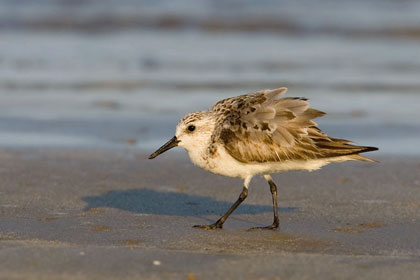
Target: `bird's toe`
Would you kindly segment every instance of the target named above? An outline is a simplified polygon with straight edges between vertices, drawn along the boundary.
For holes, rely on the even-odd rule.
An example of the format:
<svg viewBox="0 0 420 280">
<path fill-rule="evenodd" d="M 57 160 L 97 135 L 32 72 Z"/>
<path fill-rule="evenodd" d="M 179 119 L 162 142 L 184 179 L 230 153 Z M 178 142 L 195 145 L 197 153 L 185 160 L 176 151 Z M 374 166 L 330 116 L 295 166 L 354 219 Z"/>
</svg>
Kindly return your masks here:
<svg viewBox="0 0 420 280">
<path fill-rule="evenodd" d="M 253 227 L 248 229 L 248 231 L 263 230 L 278 230 L 280 229 L 279 225 L 273 224 L 268 226 L 262 227 Z"/>
<path fill-rule="evenodd" d="M 222 228 L 222 224 L 218 224 L 214 223 L 216 224 L 204 225 L 194 225 L 193 228 L 199 228 L 205 230 L 211 230 L 220 229 Z"/>
</svg>

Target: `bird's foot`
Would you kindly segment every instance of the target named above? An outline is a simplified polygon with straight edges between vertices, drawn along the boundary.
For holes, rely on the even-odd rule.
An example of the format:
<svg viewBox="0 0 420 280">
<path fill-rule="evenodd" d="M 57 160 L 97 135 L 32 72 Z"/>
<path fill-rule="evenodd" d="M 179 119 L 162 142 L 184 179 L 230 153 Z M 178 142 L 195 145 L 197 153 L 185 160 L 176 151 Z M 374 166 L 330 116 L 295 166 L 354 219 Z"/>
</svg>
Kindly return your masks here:
<svg viewBox="0 0 420 280">
<path fill-rule="evenodd" d="M 261 230 L 278 230 L 280 229 L 279 224 L 277 224 L 273 223 L 273 224 L 268 226 L 262 227 L 253 227 L 249 229 L 248 230 L 248 231 Z"/>
<path fill-rule="evenodd" d="M 218 222 L 208 225 L 194 225 L 193 228 L 199 228 L 205 230 L 210 230 L 221 229 L 223 228 L 223 224 L 221 223 L 216 223 Z"/>
</svg>

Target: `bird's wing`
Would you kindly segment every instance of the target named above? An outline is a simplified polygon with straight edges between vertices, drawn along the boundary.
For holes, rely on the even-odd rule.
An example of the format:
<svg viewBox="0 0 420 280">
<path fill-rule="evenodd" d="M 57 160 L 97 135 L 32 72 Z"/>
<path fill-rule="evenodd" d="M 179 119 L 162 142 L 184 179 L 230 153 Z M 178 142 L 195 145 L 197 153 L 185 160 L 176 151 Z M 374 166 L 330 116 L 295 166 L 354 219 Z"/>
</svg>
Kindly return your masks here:
<svg viewBox="0 0 420 280">
<path fill-rule="evenodd" d="M 231 98 L 225 99 L 215 104 L 210 110 L 216 118 L 216 128 L 212 136 L 212 143 L 210 147 L 210 152 L 216 152 L 215 145 L 222 144 L 230 155 L 239 161 L 247 163 L 252 162 L 271 162 L 289 160 L 304 160 L 339 156 L 356 154 L 365 151 L 367 147 L 351 145 L 349 141 L 329 137 L 319 129 L 313 119 L 324 115 L 326 113 L 310 108 L 306 98 L 279 98 L 287 91 L 286 87 L 272 90 L 266 90 Z"/>
</svg>

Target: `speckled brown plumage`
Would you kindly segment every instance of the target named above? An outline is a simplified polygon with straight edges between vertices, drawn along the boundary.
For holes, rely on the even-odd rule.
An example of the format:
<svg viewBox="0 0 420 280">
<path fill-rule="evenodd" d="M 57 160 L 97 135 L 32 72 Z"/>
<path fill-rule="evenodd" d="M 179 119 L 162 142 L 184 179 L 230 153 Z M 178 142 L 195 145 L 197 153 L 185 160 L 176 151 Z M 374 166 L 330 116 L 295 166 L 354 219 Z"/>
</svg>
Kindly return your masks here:
<svg viewBox="0 0 420 280">
<path fill-rule="evenodd" d="M 317 159 L 350 155 L 355 155 L 371 150 L 375 148 L 353 145 L 350 141 L 330 137 L 321 131 L 312 119 L 322 116 L 326 113 L 310 108 L 306 98 L 278 98 L 286 91 L 285 87 L 280 89 L 260 91 L 253 93 L 225 99 L 218 102 L 209 111 L 216 119 L 216 126 L 211 138 L 209 149 L 210 154 L 215 152 L 217 144 L 222 144 L 231 156 L 237 160 L 244 163 L 257 162 L 271 162 L 293 160 L 300 160 Z M 359 156 L 363 161 L 363 156 Z"/>
</svg>

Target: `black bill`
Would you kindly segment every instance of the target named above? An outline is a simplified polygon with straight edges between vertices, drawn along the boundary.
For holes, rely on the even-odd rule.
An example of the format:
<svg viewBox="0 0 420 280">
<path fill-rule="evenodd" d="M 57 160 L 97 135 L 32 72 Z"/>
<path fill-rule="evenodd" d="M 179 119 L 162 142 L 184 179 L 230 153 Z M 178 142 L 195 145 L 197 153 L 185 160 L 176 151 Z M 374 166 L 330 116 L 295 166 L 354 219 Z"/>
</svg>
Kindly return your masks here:
<svg viewBox="0 0 420 280">
<path fill-rule="evenodd" d="M 172 139 L 171 139 L 161 147 L 149 156 L 149 159 L 152 159 L 156 157 L 160 154 L 174 147 L 178 146 L 179 140 L 178 141 L 175 135 Z"/>
</svg>

